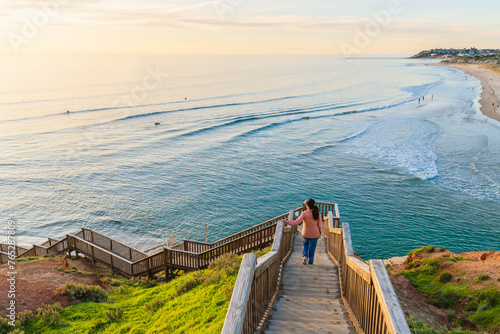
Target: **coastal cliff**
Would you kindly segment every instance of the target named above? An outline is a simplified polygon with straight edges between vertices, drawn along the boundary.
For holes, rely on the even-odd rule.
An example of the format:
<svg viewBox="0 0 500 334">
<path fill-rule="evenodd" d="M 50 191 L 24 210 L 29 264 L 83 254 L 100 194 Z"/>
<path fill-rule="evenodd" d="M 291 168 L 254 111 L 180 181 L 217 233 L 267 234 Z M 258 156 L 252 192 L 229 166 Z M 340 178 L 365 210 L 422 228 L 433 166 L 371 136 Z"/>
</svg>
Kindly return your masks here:
<svg viewBox="0 0 500 334">
<path fill-rule="evenodd" d="M 500 251 L 479 251 L 456 254 L 443 248 L 428 246 L 410 252 L 408 256 L 389 259 L 384 261 L 402 308 L 411 326 L 412 321 L 414 327 L 431 328 L 426 333 L 446 333 L 445 328 L 450 328 L 491 333 L 497 333 L 500 329 Z"/>
</svg>

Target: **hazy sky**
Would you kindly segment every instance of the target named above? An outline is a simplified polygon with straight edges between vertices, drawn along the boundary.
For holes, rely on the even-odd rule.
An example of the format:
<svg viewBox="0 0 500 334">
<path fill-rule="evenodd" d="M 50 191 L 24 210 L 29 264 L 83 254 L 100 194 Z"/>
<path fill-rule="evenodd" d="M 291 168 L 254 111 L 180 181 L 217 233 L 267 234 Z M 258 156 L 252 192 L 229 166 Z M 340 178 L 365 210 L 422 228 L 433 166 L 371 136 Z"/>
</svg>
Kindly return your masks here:
<svg viewBox="0 0 500 334">
<path fill-rule="evenodd" d="M 468 0 L 397 0 L 393 1 L 371 0 L 267 0 L 63 0 L 0 0 L 0 54 L 204 54 L 254 54 L 306 53 L 315 54 L 412 54 L 424 49 L 439 47 L 459 47 L 500 48 L 500 1 Z"/>
</svg>

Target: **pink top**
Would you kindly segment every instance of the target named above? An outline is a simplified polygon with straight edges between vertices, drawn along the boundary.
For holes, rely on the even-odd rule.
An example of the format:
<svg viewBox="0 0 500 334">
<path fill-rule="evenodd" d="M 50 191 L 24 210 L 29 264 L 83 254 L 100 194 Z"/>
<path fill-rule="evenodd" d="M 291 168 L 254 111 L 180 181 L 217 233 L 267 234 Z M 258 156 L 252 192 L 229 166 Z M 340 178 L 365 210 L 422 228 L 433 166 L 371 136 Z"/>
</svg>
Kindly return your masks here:
<svg viewBox="0 0 500 334">
<path fill-rule="evenodd" d="M 308 210 L 303 211 L 299 218 L 294 221 L 285 220 L 285 223 L 292 225 L 297 225 L 304 221 L 304 225 L 302 229 L 302 235 L 307 238 L 317 238 L 321 236 L 322 230 L 322 226 L 323 224 L 321 215 L 320 213 L 318 221 L 314 220 L 312 213 L 312 210 L 308 209 Z"/>
</svg>

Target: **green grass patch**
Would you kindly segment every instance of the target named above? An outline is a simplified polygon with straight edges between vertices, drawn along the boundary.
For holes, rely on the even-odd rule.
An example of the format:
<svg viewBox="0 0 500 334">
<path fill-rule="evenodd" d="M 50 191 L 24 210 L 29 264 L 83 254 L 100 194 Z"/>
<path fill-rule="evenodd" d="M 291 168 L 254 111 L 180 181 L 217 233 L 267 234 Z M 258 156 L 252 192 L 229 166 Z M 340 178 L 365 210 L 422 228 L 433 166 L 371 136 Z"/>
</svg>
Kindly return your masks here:
<svg viewBox="0 0 500 334">
<path fill-rule="evenodd" d="M 476 283 L 481 283 L 485 281 L 490 279 L 490 276 L 486 275 L 481 275 L 481 277 L 480 275 L 476 281 Z"/>
<path fill-rule="evenodd" d="M 60 317 L 51 323 L 43 320 L 39 316 L 26 320 L 20 327 L 26 334 L 33 333 L 83 333 L 217 333 L 221 331 L 241 261 L 241 257 L 234 255 L 225 255 L 213 262 L 207 270 L 189 273 L 167 283 L 161 284 L 149 283 L 144 279 L 129 280 L 122 278 L 107 278 L 108 282 L 115 287 L 108 293 L 109 297 L 107 303 L 98 303 L 89 301 L 74 305 L 58 310 Z M 64 290 L 73 290 L 68 287 Z"/>
<path fill-rule="evenodd" d="M 457 279 L 452 282 L 452 275 L 440 269 L 449 266 L 445 263 L 450 261 L 454 262 L 467 260 L 459 257 L 441 258 L 416 260 L 408 264 L 405 270 L 398 274 L 406 276 L 412 283 L 419 293 L 426 297 L 430 303 L 440 308 L 445 309 L 451 323 L 455 326 L 462 326 L 471 321 L 482 330 L 495 331 L 500 330 L 500 291 L 496 289 L 493 285 L 488 285 L 485 289 L 479 290 L 462 280 Z M 426 333 L 427 329 L 423 327 L 421 332 L 415 331 L 415 333 Z M 448 333 L 467 333 L 454 331 Z M 488 279 L 483 276 L 482 281 Z"/>
<path fill-rule="evenodd" d="M 16 259 L 12 262 L 30 262 L 40 260 L 45 258 L 43 257 L 24 257 L 22 258 Z"/>
<path fill-rule="evenodd" d="M 424 253 L 430 253 L 435 251 L 437 249 L 434 246 L 430 245 L 428 246 L 422 247 L 411 251 L 407 254 L 410 255 Z"/>
<path fill-rule="evenodd" d="M 56 295 L 62 295 L 66 296 L 69 300 L 73 300 L 77 299 L 83 301 L 92 301 L 99 302 L 106 301 L 109 295 L 101 287 L 94 285 L 89 285 L 69 283 L 65 283 L 65 284 L 59 287 L 54 291 Z"/>
<path fill-rule="evenodd" d="M 439 276 L 439 281 L 442 283 L 446 283 L 451 281 L 452 279 L 452 275 L 450 273 L 446 272 L 445 273 L 441 273 Z"/>
<path fill-rule="evenodd" d="M 477 324 L 482 328 L 486 330 L 493 331 L 500 329 L 500 316 L 499 318 L 500 310 L 500 305 L 492 308 L 479 312 L 473 314 L 469 316 L 472 321 Z"/>
<path fill-rule="evenodd" d="M 406 319 L 412 334 L 481 334 L 481 332 L 470 331 L 468 330 L 464 331 L 459 327 L 454 328 L 449 331 L 446 327 L 438 329 L 434 328 L 431 326 L 410 316 L 410 317 Z"/>
</svg>

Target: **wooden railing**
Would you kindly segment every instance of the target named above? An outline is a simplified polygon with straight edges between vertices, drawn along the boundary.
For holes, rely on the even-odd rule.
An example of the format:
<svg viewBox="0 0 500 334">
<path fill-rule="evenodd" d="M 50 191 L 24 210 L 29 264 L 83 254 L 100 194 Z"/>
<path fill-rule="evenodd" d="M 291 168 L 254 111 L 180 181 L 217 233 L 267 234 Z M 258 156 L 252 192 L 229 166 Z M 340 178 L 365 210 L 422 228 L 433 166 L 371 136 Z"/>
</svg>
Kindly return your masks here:
<svg viewBox="0 0 500 334">
<path fill-rule="evenodd" d="M 275 300 L 277 295 L 281 277 L 282 266 L 290 253 L 292 245 L 292 237 L 297 230 L 296 226 L 284 228 L 284 221 L 279 221 L 276 226 L 274 239 L 271 251 L 257 259 L 255 254 L 249 253 L 245 254 L 243 258 L 226 317 L 222 333 L 227 334 L 260 332 L 264 327 L 272 305 Z M 290 220 L 295 216 L 293 210 L 287 215 Z"/>
<path fill-rule="evenodd" d="M 92 230 L 83 228 L 81 229 L 82 234 L 81 238 L 105 249 L 120 256 L 121 257 L 133 262 L 144 258 L 150 255 L 146 253 L 126 245 L 104 235 Z"/>
<path fill-rule="evenodd" d="M 131 276 L 133 262 L 116 254 L 116 253 L 110 251 L 75 235 L 66 235 L 67 247 L 68 254 L 74 251 L 78 254 L 82 254 L 91 259 L 94 263 L 99 262 L 110 267 L 113 272 L 117 272 L 127 277 L 133 277 Z"/>
<path fill-rule="evenodd" d="M 57 243 L 59 240 L 54 239 L 50 238 L 47 238 L 49 239 L 40 245 L 47 248 Z"/>
<path fill-rule="evenodd" d="M 15 245 L 0 243 L 0 263 L 3 263 L 8 261 L 14 258 L 27 251 L 28 249 L 24 247 Z"/>
<path fill-rule="evenodd" d="M 39 254 L 57 254 L 63 252 L 70 254 L 74 252 L 90 258 L 94 263 L 99 262 L 109 267 L 114 271 L 128 277 L 134 277 L 144 275 L 151 277 L 155 273 L 165 270 L 165 275 L 174 274 L 180 270 L 189 271 L 207 268 L 209 263 L 224 254 L 229 253 L 239 254 L 257 249 L 262 249 L 273 242 L 277 222 L 287 215 L 282 215 L 215 242 L 209 243 L 187 240 L 170 248 L 164 247 L 154 254 L 150 255 L 128 246 L 113 239 L 89 229 L 83 229 L 74 235 L 68 235 L 60 241 L 50 240 L 44 244 L 51 245 L 47 247 L 34 245 L 33 248 L 24 253 L 23 256 Z"/>
<path fill-rule="evenodd" d="M 346 221 L 342 223 L 342 228 L 338 228 L 333 212 L 328 215 L 328 223 L 323 234 L 327 237 L 327 245 L 328 253 L 334 262 L 338 265 L 342 299 L 357 329 L 367 334 L 392 334 L 397 333 L 410 334 L 410 330 L 382 260 L 371 260 L 367 263 L 355 255 L 353 250 L 349 225 Z"/>
<path fill-rule="evenodd" d="M 410 331 L 382 260 L 372 260 L 367 263 L 355 255 L 352 246 L 351 237 L 348 223 L 343 223 L 340 229 L 340 217 L 337 205 L 332 203 L 317 203 L 325 222 L 323 234 L 327 239 L 328 254 L 339 267 L 339 276 L 342 298 L 358 332 L 369 334 L 410 334 Z M 280 278 L 276 266 L 279 258 L 280 266 L 286 259 L 283 254 L 271 252 L 257 259 L 254 254 L 245 254 L 240 269 L 222 332 L 226 334 L 235 334 L 261 332 L 266 321 L 268 313 L 273 301 L 270 291 L 276 291 L 279 286 Z M 282 224 L 278 224 L 273 245 L 273 251 L 288 252 L 291 246 L 291 235 L 283 231 Z M 296 218 L 304 210 L 300 208 L 292 211 L 288 214 L 290 220 Z M 263 269 L 269 270 L 263 275 Z"/>
</svg>

